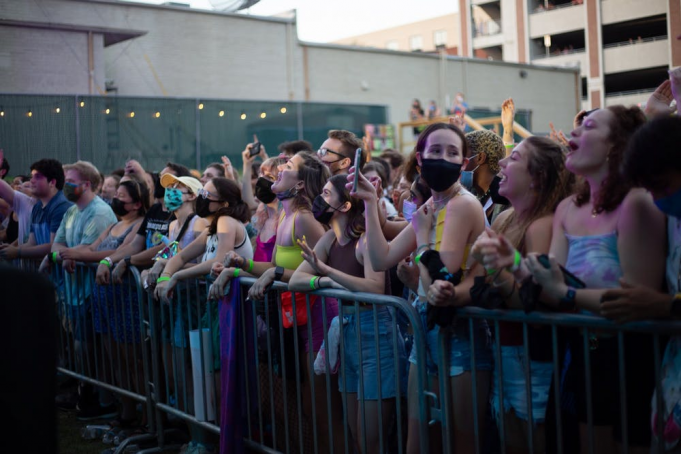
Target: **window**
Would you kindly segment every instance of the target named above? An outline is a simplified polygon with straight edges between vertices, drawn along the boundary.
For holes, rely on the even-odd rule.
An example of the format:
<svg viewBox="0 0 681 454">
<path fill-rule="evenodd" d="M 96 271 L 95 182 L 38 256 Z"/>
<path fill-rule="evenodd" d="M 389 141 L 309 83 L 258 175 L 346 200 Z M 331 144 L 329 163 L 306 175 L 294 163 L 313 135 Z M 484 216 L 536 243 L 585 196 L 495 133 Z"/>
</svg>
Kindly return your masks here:
<svg viewBox="0 0 681 454">
<path fill-rule="evenodd" d="M 395 51 L 399 50 L 399 43 L 395 40 L 391 40 L 386 43 L 386 49 Z"/>
<path fill-rule="evenodd" d="M 415 51 L 421 51 L 423 48 L 423 40 L 421 35 L 414 35 L 410 37 L 410 50 Z"/>
<path fill-rule="evenodd" d="M 447 42 L 447 31 L 445 30 L 439 30 L 434 32 L 434 43 L 435 47 L 442 46 L 446 46 Z"/>
</svg>

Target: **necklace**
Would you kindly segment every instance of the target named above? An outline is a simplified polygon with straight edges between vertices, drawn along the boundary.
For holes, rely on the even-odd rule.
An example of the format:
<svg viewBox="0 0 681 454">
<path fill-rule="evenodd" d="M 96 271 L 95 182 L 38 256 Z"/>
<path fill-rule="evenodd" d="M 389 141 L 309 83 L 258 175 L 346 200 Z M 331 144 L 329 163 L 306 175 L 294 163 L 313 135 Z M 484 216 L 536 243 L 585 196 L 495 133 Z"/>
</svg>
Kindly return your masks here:
<svg viewBox="0 0 681 454">
<path fill-rule="evenodd" d="M 433 199 L 433 206 L 436 211 L 440 210 L 440 209 L 448 203 L 448 201 L 459 193 L 459 189 L 458 184 L 454 186 L 454 191 L 453 191 L 449 194 L 437 200 L 434 196 Z"/>
<path fill-rule="evenodd" d="M 595 207 L 594 209 L 591 210 L 591 212 L 592 218 L 596 218 L 600 213 L 601 212 L 596 211 Z"/>
<path fill-rule="evenodd" d="M 491 190 L 491 188 L 489 188 L 485 193 L 480 196 L 477 197 L 478 199 L 481 203 L 487 199 L 490 194 Z"/>
</svg>

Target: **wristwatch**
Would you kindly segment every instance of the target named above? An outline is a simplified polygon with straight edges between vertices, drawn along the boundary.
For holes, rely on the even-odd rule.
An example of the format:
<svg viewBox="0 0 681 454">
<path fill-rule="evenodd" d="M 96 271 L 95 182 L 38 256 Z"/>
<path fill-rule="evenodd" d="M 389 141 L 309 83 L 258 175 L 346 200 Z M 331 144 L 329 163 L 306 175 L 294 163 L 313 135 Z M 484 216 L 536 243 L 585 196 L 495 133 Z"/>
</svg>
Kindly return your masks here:
<svg viewBox="0 0 681 454">
<path fill-rule="evenodd" d="M 671 308 L 670 313 L 673 317 L 677 318 L 681 317 L 681 293 L 676 293 L 678 294 L 675 294 L 672 300 Z"/>
<path fill-rule="evenodd" d="M 125 263 L 127 267 L 129 267 L 131 263 L 131 256 L 126 256 L 123 260 Z"/>
<path fill-rule="evenodd" d="M 283 267 L 279 266 L 278 265 L 275 269 L 274 275 L 275 281 L 281 281 L 282 278 L 285 270 Z"/>
<path fill-rule="evenodd" d="M 565 295 L 559 301 L 559 310 L 574 310 L 576 303 L 576 289 L 572 287 L 568 286 L 568 289 Z"/>
</svg>

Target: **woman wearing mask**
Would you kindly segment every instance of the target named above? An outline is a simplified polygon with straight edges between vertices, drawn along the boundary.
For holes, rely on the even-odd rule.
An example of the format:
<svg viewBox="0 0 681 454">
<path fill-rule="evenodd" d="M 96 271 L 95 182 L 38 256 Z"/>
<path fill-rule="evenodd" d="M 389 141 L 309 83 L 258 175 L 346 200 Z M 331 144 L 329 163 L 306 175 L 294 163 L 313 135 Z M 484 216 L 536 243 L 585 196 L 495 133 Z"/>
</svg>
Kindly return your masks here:
<svg viewBox="0 0 681 454">
<path fill-rule="evenodd" d="M 573 178 L 564 166 L 564 150 L 549 138 L 531 137 L 517 145 L 510 155 L 499 162 L 501 180 L 499 193 L 511 202 L 511 208 L 499 215 L 492 226 L 493 236 L 503 235 L 524 255 L 531 253 L 544 254 L 548 252 L 551 240 L 553 214 L 558 203 L 571 194 Z M 533 443 L 535 452 L 542 453 L 546 451 L 545 424 L 546 409 L 552 380 L 553 367 L 550 335 L 545 328 L 529 326 L 530 357 L 526 359 L 523 344 L 523 327 L 520 323 L 499 322 L 501 357 L 496 360 L 502 365 L 504 383 L 500 383 L 499 371 L 494 371 L 490 401 L 499 428 L 503 423 L 505 429 L 506 451 L 510 453 L 522 453 L 527 451 L 528 441 L 527 437 L 529 416 L 528 401 L 532 405 Z M 494 288 L 503 301 L 503 307 L 522 309 L 518 286 L 511 272 L 503 269 L 487 279 L 492 281 L 484 285 Z M 481 247 L 490 235 L 484 233 L 471 249 L 475 259 L 482 263 L 484 255 Z M 530 376 L 532 393 L 529 399 L 526 390 L 525 363 L 530 360 Z M 483 306 L 489 301 L 479 301 L 474 298 L 474 303 Z M 500 401 L 502 387 L 503 388 L 503 408 Z"/>
<path fill-rule="evenodd" d="M 348 422 L 357 452 L 378 452 L 380 448 L 379 434 L 388 435 L 395 407 L 395 399 L 402 395 L 396 376 L 402 368 L 396 370 L 393 346 L 392 315 L 387 306 L 379 306 L 375 312 L 379 332 L 374 332 L 374 312 L 370 306 L 356 308 L 352 301 L 341 301 L 343 308 L 343 316 L 348 322 L 343 329 L 345 358 L 341 363 L 346 365 L 341 374 L 346 379 L 340 383 L 340 391 L 347 393 Z M 368 248 L 364 234 L 363 202 L 351 197 L 345 186 L 347 178 L 343 175 L 336 175 L 327 182 L 321 194 L 316 197 L 313 203 L 313 212 L 317 221 L 330 227 L 312 251 L 304 240 L 300 243 L 305 261 L 297 269 L 290 280 L 289 289 L 293 291 L 309 291 L 312 286 L 316 288 L 335 287 L 334 283 L 352 292 L 363 292 L 383 294 L 385 290 L 385 273 L 372 270 L 368 255 Z M 402 338 L 398 331 L 398 362 L 406 362 Z M 367 424 L 365 433 L 359 403 L 360 398 L 364 403 L 364 412 Z M 361 362 L 363 367 L 359 367 L 360 355 L 357 341 L 358 331 L 362 342 Z M 360 395 L 360 380 L 363 385 L 364 394 Z M 380 411 L 383 428 L 378 427 Z M 376 349 L 376 342 L 379 346 L 380 356 Z M 364 376 L 360 379 L 360 369 Z M 406 384 L 403 378 L 401 384 Z"/>
<path fill-rule="evenodd" d="M 171 174 L 166 174 L 161 177 L 161 184 L 165 188 L 164 201 L 166 208 L 176 217 L 169 225 L 168 241 L 177 243 L 175 250 L 179 252 L 185 248 L 209 226 L 208 221 L 195 214 L 195 202 L 202 189 L 201 183 L 193 177 L 177 177 Z M 151 269 L 142 272 L 142 282 L 152 288 L 156 287 L 156 281 L 162 272 L 169 259 L 173 256 L 175 251 L 171 250 L 162 250 L 156 258 L 154 264 Z M 185 265 L 190 266 L 196 263 L 196 258 Z"/>
<path fill-rule="evenodd" d="M 286 160 L 282 158 L 269 158 L 260 166 L 259 177 L 256 183 L 255 196 L 259 202 L 256 212 L 250 220 L 256 233 L 256 239 L 253 258 L 254 262 L 271 263 L 275 246 L 277 229 L 280 216 L 281 205 L 276 195 L 271 189 L 279 173 L 278 167 L 285 164 Z M 210 289 L 209 298 L 218 300 L 224 295 L 226 287 L 234 273 L 234 269 L 225 268 L 223 262 L 214 263 L 211 273 L 216 278 Z M 229 253 L 224 262 L 229 263 L 232 257 Z M 246 189 L 246 183 L 242 183 L 242 188 Z M 245 175 L 243 181 L 248 182 Z M 244 196 L 245 202 L 248 197 Z"/>
<path fill-rule="evenodd" d="M 302 248 L 297 242 L 305 237 L 308 245 L 313 248 L 324 233 L 324 226 L 316 221 L 311 210 L 313 200 L 322 190 L 330 175 L 328 169 L 317 156 L 307 152 L 299 152 L 278 167 L 279 173 L 271 189 L 281 203 L 282 208 L 277 228 L 275 247 L 271 262 L 255 262 L 240 258 L 235 253 L 228 258 L 226 265 L 228 274 L 233 274 L 238 267 L 243 275 L 251 275 L 259 277 L 249 291 L 249 298 L 262 302 L 266 291 L 275 280 L 288 282 L 293 273 L 303 261 Z M 309 351 L 313 352 L 313 361 L 322 343 L 324 331 L 337 312 L 337 307 L 332 307 L 327 301 L 327 320 L 322 319 L 322 304 L 315 304 L 315 299 L 310 299 L 310 307 L 311 319 L 300 325 L 297 332 L 299 348 L 304 349 L 301 353 L 302 373 L 301 393 L 304 413 L 312 418 L 313 406 L 316 414 L 318 440 L 321 452 L 329 452 L 329 424 L 334 424 L 334 434 L 343 434 L 342 421 L 328 421 L 326 405 L 326 381 L 324 376 L 314 376 L 313 365 L 309 360 Z M 289 321 L 295 316 L 292 312 L 292 297 L 290 293 L 283 293 L 281 297 L 285 315 L 279 315 Z M 296 309 L 304 312 L 307 305 L 305 295 L 300 293 L 296 298 Z M 342 436 L 334 436 L 334 452 L 344 452 Z M 314 377 L 315 385 L 315 395 L 313 404 L 309 377 Z M 293 366 L 293 357 L 287 357 L 288 367 Z M 339 409 L 340 402 L 334 402 L 334 408 Z M 313 338 L 309 338 L 309 327 Z"/>
<path fill-rule="evenodd" d="M 624 151 L 631 136 L 647 119 L 637 107 L 613 106 L 590 112 L 572 133 L 565 165 L 574 174 L 584 179 L 576 195 L 567 198 L 558 205 L 553 221 L 553 232 L 550 249 L 550 268 L 544 268 L 532 253 L 520 265 L 515 273 L 516 280 L 531 275 L 542 288 L 541 300 L 550 307 L 600 314 L 603 293 L 626 283 L 659 289 L 664 275 L 664 216 L 656 208 L 650 195 L 641 189 L 634 188 L 619 172 Z M 594 452 L 613 453 L 621 450 L 622 434 L 620 407 L 618 343 L 612 333 L 592 331 L 589 335 L 589 359 L 584 356 L 582 335 L 575 334 L 570 347 L 572 358 L 566 374 L 567 380 L 574 386 L 582 452 L 588 452 L 590 441 L 587 425 L 587 407 L 584 377 L 586 359 L 591 363 Z M 626 395 L 629 452 L 648 452 L 650 443 L 649 419 L 651 398 L 654 387 L 653 349 L 650 337 L 631 333 L 624 336 L 626 389 L 621 391 Z M 496 269 L 514 265 L 515 249 L 507 240 L 492 238 L 486 242 L 485 264 Z M 558 264 L 562 265 L 587 285 L 585 289 L 576 289 L 566 285 Z"/>
<path fill-rule="evenodd" d="M 457 127 L 448 124 L 437 123 L 428 126 L 419 137 L 415 151 L 422 177 L 431 188 L 431 197 L 415 214 L 410 225 L 388 244 L 382 233 L 379 222 L 376 197 L 369 182 L 361 176 L 357 194 L 365 203 L 366 230 L 371 266 L 377 270 L 386 270 L 414 252 L 418 255 L 429 249 L 438 251 L 442 261 L 449 271 L 456 274 L 461 269 L 464 277 L 456 289 L 453 305 L 464 305 L 470 303 L 470 282 L 468 258 L 470 246 L 484 229 L 485 223 L 482 208 L 477 200 L 458 183 L 461 167 L 467 164 L 469 155 L 464 135 Z M 472 354 L 476 355 L 478 391 L 477 399 L 478 425 L 481 426 L 485 418 L 487 390 L 493 360 L 489 346 L 489 331 L 485 323 L 476 323 L 472 333 L 463 325 L 457 324 L 449 341 L 449 371 L 437 371 L 439 325 L 427 331 L 427 369 L 432 380 L 431 389 L 439 389 L 438 380 L 447 380 L 447 386 L 451 387 L 454 400 L 452 419 L 454 431 L 453 438 L 456 452 L 473 452 L 475 445 L 471 391 L 472 381 L 470 367 Z M 412 454 L 419 451 L 420 444 L 416 366 L 411 366 L 409 381 L 409 428 L 407 451 Z M 427 291 L 431 283 L 429 273 L 421 269 L 417 306 L 426 325 Z M 471 351 L 470 335 L 476 335 L 476 352 Z M 416 358 L 413 351 L 409 361 L 416 364 Z M 351 172 L 347 180 L 351 182 L 355 172 Z M 433 443 L 440 437 L 430 437 Z"/>
</svg>

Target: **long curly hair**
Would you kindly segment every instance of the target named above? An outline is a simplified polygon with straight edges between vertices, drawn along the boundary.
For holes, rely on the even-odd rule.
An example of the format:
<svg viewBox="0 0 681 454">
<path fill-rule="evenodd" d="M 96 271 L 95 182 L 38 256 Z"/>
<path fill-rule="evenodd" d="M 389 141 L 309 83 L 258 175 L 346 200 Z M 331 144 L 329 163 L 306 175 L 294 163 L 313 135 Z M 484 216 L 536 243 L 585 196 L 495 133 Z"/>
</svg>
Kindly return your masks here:
<svg viewBox="0 0 681 454">
<path fill-rule="evenodd" d="M 560 202 L 571 195 L 575 179 L 574 175 L 565 168 L 565 151 L 561 145 L 547 138 L 536 136 L 532 136 L 522 142 L 529 148 L 527 168 L 531 178 L 536 198 L 535 202 L 528 213 L 523 213 L 522 220 L 514 209 L 510 207 L 511 213 L 499 229 L 499 233 L 504 233 L 513 225 L 521 224 L 516 234 L 508 238 L 519 250 L 524 251 L 524 240 L 527 229 L 535 220 L 553 213 Z"/>
<path fill-rule="evenodd" d="M 295 210 L 310 210 L 315 197 L 322 192 L 323 187 L 330 177 L 330 172 L 327 166 L 315 155 L 311 153 L 302 151 L 297 153 L 296 156 L 300 156 L 303 160 L 302 165 L 298 171 L 298 178 L 304 182 L 304 186 L 302 190 L 297 193 L 292 202 L 292 208 Z"/>
<path fill-rule="evenodd" d="M 606 108 L 615 116 L 610 123 L 610 133 L 608 139 L 611 146 L 608 156 L 608 174 L 601 184 L 598 198 L 592 202 L 594 214 L 614 211 L 621 203 L 630 190 L 634 186 L 632 182 L 621 174 L 620 170 L 628 143 L 636 131 L 646 122 L 646 118 L 642 110 L 636 106 L 628 107 L 621 105 L 617 105 Z M 582 181 L 576 193 L 575 204 L 579 207 L 591 201 L 590 187 L 586 181 Z"/>
</svg>

